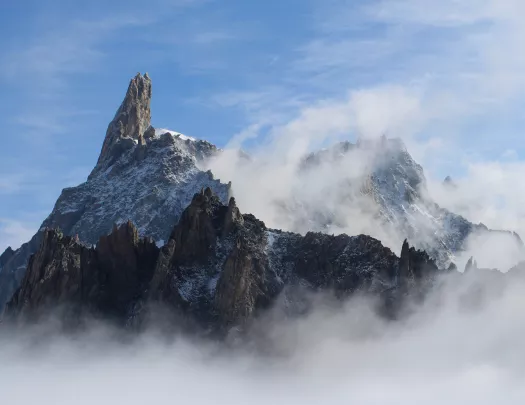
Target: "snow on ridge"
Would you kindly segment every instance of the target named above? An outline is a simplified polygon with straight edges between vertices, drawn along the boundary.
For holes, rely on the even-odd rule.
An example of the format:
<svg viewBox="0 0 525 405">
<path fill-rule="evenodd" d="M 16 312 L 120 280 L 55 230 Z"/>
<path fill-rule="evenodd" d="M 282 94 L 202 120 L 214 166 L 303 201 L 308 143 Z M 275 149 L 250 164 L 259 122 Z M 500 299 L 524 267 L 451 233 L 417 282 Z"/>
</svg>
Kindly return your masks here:
<svg viewBox="0 0 525 405">
<path fill-rule="evenodd" d="M 176 136 L 183 140 L 197 141 L 196 140 L 198 139 L 184 135 L 178 132 L 163 128 L 155 128 L 155 136 L 160 136 L 166 133 L 170 133 L 171 135 Z"/>
</svg>

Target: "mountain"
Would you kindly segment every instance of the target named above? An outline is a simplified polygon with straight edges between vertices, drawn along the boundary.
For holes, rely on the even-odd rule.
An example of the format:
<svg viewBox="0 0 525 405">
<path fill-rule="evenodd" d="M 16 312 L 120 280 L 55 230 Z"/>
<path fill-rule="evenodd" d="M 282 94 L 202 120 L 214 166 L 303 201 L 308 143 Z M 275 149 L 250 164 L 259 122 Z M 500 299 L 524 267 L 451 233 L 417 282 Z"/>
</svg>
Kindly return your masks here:
<svg viewBox="0 0 525 405">
<path fill-rule="evenodd" d="M 519 236 L 514 232 L 491 230 L 482 224 L 475 224 L 435 203 L 428 190 L 423 168 L 413 159 L 400 139 L 388 139 L 384 136 L 376 140 L 361 139 L 355 144 L 343 142 L 309 155 L 302 162 L 293 203 L 283 203 L 294 220 L 294 226 L 302 227 L 333 232 L 340 230 L 355 232 L 364 232 L 378 238 L 392 248 L 399 245 L 406 237 L 412 245 L 427 252 L 442 267 L 447 267 L 474 250 L 477 256 L 484 248 L 487 252 L 496 244 L 507 247 L 500 254 L 512 256 L 515 261 L 509 266 L 525 259 L 525 247 Z M 325 178 L 324 187 L 316 192 L 320 201 L 313 200 L 311 193 L 305 194 L 302 190 L 309 188 L 310 180 L 314 176 Z M 360 220 L 366 227 L 356 228 L 356 220 Z"/>
<path fill-rule="evenodd" d="M 10 246 L 0 255 L 0 269 L 12 258 L 15 253 Z"/>
<path fill-rule="evenodd" d="M 221 156 L 221 151 L 209 142 L 188 137 L 173 131 L 154 128 L 151 124 L 151 110 L 152 84 L 148 75 L 137 74 L 131 81 L 123 101 L 108 127 L 97 163 L 85 182 L 76 187 L 64 189 L 51 212 L 33 238 L 16 251 L 8 250 L 0 257 L 0 310 L 23 282 L 30 257 L 46 243 L 50 229 L 58 229 L 66 237 L 77 238 L 85 249 L 98 249 L 100 238 L 111 233 L 116 225 L 132 223 L 139 238 L 150 237 L 159 248 L 172 237 L 172 229 L 199 190 L 210 188 L 220 203 L 227 203 L 236 189 L 215 179 L 207 163 L 212 157 Z M 471 235 L 502 235 L 522 253 L 524 245 L 516 234 L 490 231 L 483 225 L 477 225 L 438 206 L 428 195 L 423 169 L 415 162 L 399 139 L 382 138 L 377 141 L 360 139 L 356 144 L 344 142 L 306 156 L 297 168 L 297 183 L 291 186 L 291 200 L 273 201 L 286 220 L 279 221 L 279 226 L 309 236 L 308 232 L 369 234 L 393 249 L 398 249 L 407 237 L 411 245 L 428 252 L 440 268 L 446 268 L 467 248 Z M 272 231 L 254 243 L 266 246 L 263 239 L 299 241 L 299 236 Z M 324 283 L 330 284 L 329 277 L 338 276 L 328 272 Z M 241 158 L 248 164 L 251 158 L 244 153 Z M 313 183 L 325 184 L 320 188 L 312 187 Z M 359 219 L 366 226 L 355 227 Z M 193 278 L 186 284 L 194 286 L 196 282 Z M 316 239 L 328 238 L 317 233 Z M 312 181 L 314 175 L 323 181 Z"/>
<path fill-rule="evenodd" d="M 151 237 L 140 238 L 138 231 L 130 221 L 115 227 L 110 235 L 100 237 L 95 247 L 84 244 L 75 237 L 65 236 L 57 230 L 46 230 L 38 252 L 32 256 L 20 287 L 7 306 L 7 317 L 13 319 L 34 319 L 52 309 L 60 309 L 65 320 L 75 322 L 83 312 L 111 318 L 121 323 L 139 325 L 147 319 L 151 306 L 160 304 L 187 319 L 205 327 L 221 330 L 250 322 L 257 314 L 281 301 L 289 313 L 300 312 L 305 292 L 334 292 L 339 297 L 348 297 L 357 294 L 371 294 L 382 299 L 380 305 L 385 314 L 390 313 L 406 292 L 423 291 L 442 273 L 426 253 L 412 249 L 405 241 L 400 258 L 378 241 L 366 235 L 352 236 L 342 235 L 334 236 L 312 232 L 302 235 L 268 229 L 263 222 L 248 214 L 241 214 L 232 196 L 227 206 L 207 187 L 195 195 L 173 229 L 167 242 L 160 250 Z"/>
<path fill-rule="evenodd" d="M 52 212 L 44 221 L 38 233 L 0 265 L 0 310 L 11 297 L 21 281 L 30 256 L 38 249 L 47 228 L 58 228 L 66 235 L 79 237 L 81 241 L 90 244 L 96 243 L 100 236 L 108 234 L 114 225 L 132 221 L 138 229 L 140 235 L 151 237 L 160 244 L 169 237 L 172 227 L 195 193 L 210 186 L 222 201 L 227 201 L 230 186 L 214 179 L 211 172 L 201 169 L 201 162 L 219 151 L 208 142 L 187 137 L 172 131 L 153 128 L 150 123 L 151 81 L 148 75 L 137 74 L 131 81 L 123 101 L 114 118 L 108 127 L 98 162 L 86 181 L 78 186 L 64 189 L 57 201 Z"/>
<path fill-rule="evenodd" d="M 99 237 L 110 232 L 113 226 L 130 220 L 138 227 L 139 234 L 149 236 L 158 241 L 167 240 L 172 227 L 195 193 L 204 187 L 211 187 L 223 201 L 227 201 L 229 187 L 214 179 L 212 173 L 201 170 L 198 166 L 200 162 L 218 152 L 215 146 L 206 141 L 191 139 L 171 131 L 155 129 L 150 124 L 151 81 L 146 73 L 144 77 L 139 74 L 131 82 L 125 97 L 113 120 L 109 125 L 98 161 L 86 182 L 76 187 L 64 189 L 51 213 L 42 226 L 46 228 L 59 228 L 67 235 L 78 235 L 81 240 L 88 243 L 96 243 Z"/>
</svg>

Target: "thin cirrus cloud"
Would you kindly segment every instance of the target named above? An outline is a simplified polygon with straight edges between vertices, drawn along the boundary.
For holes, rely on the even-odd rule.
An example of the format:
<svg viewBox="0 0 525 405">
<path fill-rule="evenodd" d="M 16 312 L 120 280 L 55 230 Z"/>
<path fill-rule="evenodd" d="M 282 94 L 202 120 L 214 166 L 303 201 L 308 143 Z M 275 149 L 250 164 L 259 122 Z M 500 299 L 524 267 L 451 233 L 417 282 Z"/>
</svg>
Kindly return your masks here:
<svg viewBox="0 0 525 405">
<path fill-rule="evenodd" d="M 459 126 L 476 116 L 523 96 L 524 74 L 524 58 L 520 50 L 525 31 L 519 21 L 525 10 L 521 3 L 513 0 L 497 1 L 437 2 L 408 0 L 404 1 L 375 1 L 364 4 L 348 1 L 318 2 L 314 19 L 314 35 L 297 48 L 281 73 L 280 87 L 292 89 L 304 99 L 342 98 L 349 89 L 364 91 L 381 86 L 396 85 L 418 90 L 421 95 L 425 113 L 432 120 L 441 119 L 443 132 L 450 132 L 452 125 Z M 273 98 L 269 97 L 266 88 L 260 92 L 282 112 L 281 103 L 276 102 L 279 93 L 288 93 L 282 89 L 276 90 Z"/>
</svg>

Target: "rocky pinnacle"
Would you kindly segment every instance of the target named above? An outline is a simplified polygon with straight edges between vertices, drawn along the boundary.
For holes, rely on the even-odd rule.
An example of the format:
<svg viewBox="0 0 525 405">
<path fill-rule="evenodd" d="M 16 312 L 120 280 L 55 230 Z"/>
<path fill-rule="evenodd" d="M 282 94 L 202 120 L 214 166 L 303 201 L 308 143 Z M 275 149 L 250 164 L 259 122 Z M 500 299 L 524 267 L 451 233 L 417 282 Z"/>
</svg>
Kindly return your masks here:
<svg viewBox="0 0 525 405">
<path fill-rule="evenodd" d="M 124 99 L 114 118 L 109 124 L 99 158 L 97 163 L 97 167 L 110 163 L 117 158 L 123 150 L 129 149 L 136 141 L 140 143 L 143 139 L 144 134 L 150 126 L 151 116 L 150 106 L 152 91 L 151 80 L 146 72 L 143 77 L 139 72 L 131 81 Z"/>
</svg>

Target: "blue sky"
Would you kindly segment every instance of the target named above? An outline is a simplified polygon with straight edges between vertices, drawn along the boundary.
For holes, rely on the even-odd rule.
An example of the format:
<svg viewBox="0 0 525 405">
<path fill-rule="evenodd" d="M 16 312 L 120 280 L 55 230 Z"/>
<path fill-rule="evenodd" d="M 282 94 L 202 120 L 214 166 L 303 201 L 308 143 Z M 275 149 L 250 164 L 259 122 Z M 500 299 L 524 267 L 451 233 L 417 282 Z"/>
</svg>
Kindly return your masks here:
<svg viewBox="0 0 525 405">
<path fill-rule="evenodd" d="M 522 169 L 525 79 L 525 30 L 520 23 L 525 15 L 525 5 L 519 0 L 366 0 L 268 0 L 263 2 L 239 0 L 192 0 L 108 1 L 22 0 L 1 5 L 0 19 L 1 70 L 0 121 L 3 125 L 0 153 L 0 250 L 11 244 L 16 246 L 30 237 L 50 211 L 62 188 L 83 182 L 96 161 L 106 129 L 124 95 L 129 79 L 138 72 L 148 72 L 153 79 L 152 125 L 168 128 L 224 146 L 232 139 L 258 136 L 247 147 L 265 141 L 265 136 L 303 120 L 314 133 L 328 132 L 335 138 L 355 139 L 356 134 L 375 136 L 381 132 L 402 137 L 431 177 L 469 176 L 471 163 Z"/>
</svg>

